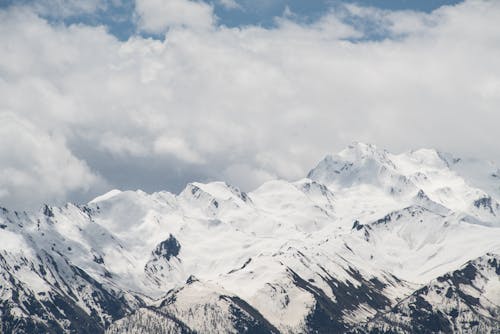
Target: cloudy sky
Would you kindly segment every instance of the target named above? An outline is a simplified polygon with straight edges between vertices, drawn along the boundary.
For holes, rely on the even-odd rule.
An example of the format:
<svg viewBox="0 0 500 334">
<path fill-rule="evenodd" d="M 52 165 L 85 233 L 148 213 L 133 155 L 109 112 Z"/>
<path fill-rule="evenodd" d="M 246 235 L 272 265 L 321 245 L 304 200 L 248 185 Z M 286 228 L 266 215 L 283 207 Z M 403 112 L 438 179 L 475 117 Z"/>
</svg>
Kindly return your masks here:
<svg viewBox="0 0 500 334">
<path fill-rule="evenodd" d="M 354 141 L 369 142 L 396 152 L 421 147 L 434 147 L 454 154 L 500 161 L 500 0 L 439 1 L 403 0 L 386 1 L 226 0 L 201 1 L 181 0 L 86 0 L 0 0 L 0 205 L 18 209 L 39 207 L 41 203 L 58 204 L 68 201 L 83 202 L 112 188 L 179 191 L 190 181 L 225 180 L 247 191 L 272 178 L 299 179 L 327 153 L 335 152 Z"/>
</svg>

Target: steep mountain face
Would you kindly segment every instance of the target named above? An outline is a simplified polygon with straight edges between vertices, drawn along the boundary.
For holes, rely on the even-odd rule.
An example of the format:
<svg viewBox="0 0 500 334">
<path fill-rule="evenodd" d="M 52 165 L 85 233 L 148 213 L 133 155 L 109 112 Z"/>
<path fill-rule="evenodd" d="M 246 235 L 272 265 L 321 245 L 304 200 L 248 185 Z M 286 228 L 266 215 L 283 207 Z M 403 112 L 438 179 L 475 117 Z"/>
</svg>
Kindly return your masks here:
<svg viewBox="0 0 500 334">
<path fill-rule="evenodd" d="M 487 253 L 485 256 L 470 261 L 459 269 L 436 278 L 393 307 L 389 312 L 380 314 L 363 326 L 374 332 L 394 332 L 433 333 L 438 332 L 477 333 L 500 332 L 500 290 L 498 284 L 500 272 L 500 256 Z"/>
<path fill-rule="evenodd" d="M 367 144 L 355 143 L 336 155 L 328 156 L 302 180 L 296 182 L 270 181 L 249 194 L 222 182 L 189 184 L 179 195 L 163 192 L 148 194 L 141 191 L 112 191 L 82 206 L 44 207 L 37 213 L 14 212 L 0 208 L 0 333 L 276 333 L 347 333 L 444 332 L 485 333 L 499 331 L 500 315 L 500 179 L 497 167 L 487 162 L 455 158 L 437 151 L 424 149 L 395 155 Z"/>
<path fill-rule="evenodd" d="M 236 333 L 246 332 L 259 333 L 276 333 L 280 331 L 270 323 L 254 308 L 245 301 L 217 286 L 199 281 L 192 275 L 181 288 L 169 291 L 159 306 L 140 309 L 130 316 L 116 322 L 108 329 L 108 333 L 121 333 L 125 332 L 150 333 L 180 332 L 193 333 L 221 333 L 225 332 Z M 148 323 L 154 323 L 156 327 L 152 329 Z"/>
</svg>

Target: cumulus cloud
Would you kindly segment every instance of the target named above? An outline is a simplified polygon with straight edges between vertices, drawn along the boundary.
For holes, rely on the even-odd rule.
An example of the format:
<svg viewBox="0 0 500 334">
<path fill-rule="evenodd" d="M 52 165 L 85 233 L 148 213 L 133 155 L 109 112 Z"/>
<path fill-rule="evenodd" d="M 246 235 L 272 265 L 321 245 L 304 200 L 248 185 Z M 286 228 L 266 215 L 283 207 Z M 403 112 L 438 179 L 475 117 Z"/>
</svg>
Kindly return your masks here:
<svg viewBox="0 0 500 334">
<path fill-rule="evenodd" d="M 237 0 L 219 0 L 219 3 L 223 6 L 228 9 L 241 9 L 241 6 L 235 1 Z"/>
<path fill-rule="evenodd" d="M 174 156 L 183 161 L 190 163 L 202 163 L 203 161 L 199 154 L 192 149 L 188 145 L 182 138 L 176 137 L 171 138 L 164 136 L 160 136 L 162 137 L 157 138 L 154 144 L 154 149 L 155 153 L 160 154 L 170 154 Z"/>
<path fill-rule="evenodd" d="M 23 0 L 17 2 L 17 4 L 28 7 L 33 11 L 45 17 L 56 18 L 68 18 L 82 15 L 93 14 L 101 10 L 104 10 L 110 6 L 120 6 L 122 0 L 88 0 L 84 1 L 76 0 Z M 12 4 L 15 5 L 16 1 L 12 1 Z M 8 5 L 9 1 L 4 5 L 4 6 Z"/>
<path fill-rule="evenodd" d="M 192 0 L 136 0 L 136 12 L 139 18 L 139 26 L 141 30 L 152 33 L 163 33 L 168 27 L 185 26 L 192 28 L 206 28 L 212 26 L 214 19 L 213 9 L 212 6 L 202 1 Z"/>
<path fill-rule="evenodd" d="M 148 191 L 163 189 L 178 191 L 189 181 L 223 179 L 249 190 L 266 180 L 277 177 L 291 179 L 301 178 L 325 154 L 340 149 L 354 140 L 371 142 L 396 151 L 423 146 L 434 147 L 459 154 L 500 160 L 500 144 L 497 126 L 500 122 L 500 35 L 497 23 L 500 18 L 500 3 L 495 1 L 467 1 L 459 5 L 443 7 L 428 14 L 408 11 L 388 11 L 352 6 L 329 13 L 311 24 L 299 24 L 288 18 L 277 19 L 277 27 L 270 29 L 259 27 L 229 28 L 216 26 L 210 6 L 195 1 L 178 1 L 136 3 L 142 30 L 167 31 L 164 41 L 135 36 L 124 42 L 118 40 L 101 27 L 51 25 L 30 11 L 13 8 L 0 12 L 0 108 L 17 117 L 15 129 L 31 129 L 22 131 L 11 130 L 2 137 L 29 137 L 18 144 L 12 138 L 0 159 L 1 170 L 22 171 L 17 183 L 0 183 L 0 203 L 32 203 L 43 200 L 84 200 L 86 196 L 72 196 L 75 191 L 83 192 L 97 183 L 107 182 L 117 188 L 142 188 Z M 42 189 L 54 177 L 60 177 L 50 194 L 30 193 L 26 189 Z M 372 28 L 381 31 L 389 38 L 365 39 Z M 198 9 L 177 11 L 169 7 L 181 2 Z M 35 139 L 39 136 L 50 154 L 45 155 Z M 47 168 L 30 168 L 49 161 Z M 26 155 L 25 166 L 19 157 Z M 53 175 L 56 168 L 62 175 Z M 21 152 L 14 157 L 10 151 Z"/>
<path fill-rule="evenodd" d="M 67 196 L 72 192 L 86 193 L 107 188 L 104 181 L 91 171 L 85 162 L 75 157 L 66 146 L 63 138 L 57 135 L 44 132 L 29 121 L 9 112 L 0 112 L 0 163 L 2 167 L 0 171 L 0 202 L 4 205 L 17 209 L 40 205 L 44 201 L 56 201 Z"/>
</svg>

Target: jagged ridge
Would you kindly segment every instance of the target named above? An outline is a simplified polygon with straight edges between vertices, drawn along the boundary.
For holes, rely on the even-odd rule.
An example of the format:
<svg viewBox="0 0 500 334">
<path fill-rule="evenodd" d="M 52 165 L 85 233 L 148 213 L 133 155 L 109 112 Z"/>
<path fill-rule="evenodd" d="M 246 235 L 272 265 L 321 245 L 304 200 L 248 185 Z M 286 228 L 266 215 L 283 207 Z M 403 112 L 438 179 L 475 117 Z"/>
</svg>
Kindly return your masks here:
<svg viewBox="0 0 500 334">
<path fill-rule="evenodd" d="M 437 330 L 459 332 L 467 330 L 488 332 L 496 329 L 499 301 L 493 297 L 498 293 L 498 270 L 490 270 L 486 263 L 497 261 L 500 250 L 500 180 L 496 175 L 498 168 L 477 160 L 459 159 L 432 149 L 393 154 L 370 145 L 356 143 L 336 155 L 328 156 L 302 180 L 296 182 L 272 181 L 247 194 L 223 182 L 189 184 L 179 195 L 114 190 L 82 206 L 44 207 L 37 213 L 12 212 L 7 209 L 0 209 L 0 302 L 3 332 L 108 332 L 112 333 L 167 332 L 253 332 L 310 333 L 385 331 L 420 332 Z M 472 262 L 475 269 L 474 279 L 458 280 L 470 270 L 459 267 Z M 454 293 L 445 301 L 436 297 L 445 287 Z M 488 302 L 471 294 L 471 290 L 489 294 Z M 450 307 L 458 303 L 472 307 Z"/>
</svg>

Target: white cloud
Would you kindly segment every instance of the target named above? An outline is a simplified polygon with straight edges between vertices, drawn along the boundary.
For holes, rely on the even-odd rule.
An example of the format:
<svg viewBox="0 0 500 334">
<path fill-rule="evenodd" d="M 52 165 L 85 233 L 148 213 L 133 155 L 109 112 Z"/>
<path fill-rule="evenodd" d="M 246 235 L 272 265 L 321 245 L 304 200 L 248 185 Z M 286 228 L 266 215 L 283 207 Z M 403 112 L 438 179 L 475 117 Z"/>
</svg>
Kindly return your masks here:
<svg viewBox="0 0 500 334">
<path fill-rule="evenodd" d="M 66 146 L 62 137 L 52 134 L 46 133 L 27 120 L 20 117 L 10 112 L 1 112 L 0 117 L 0 166 L 0 203 L 17 209 L 40 205 L 42 201 L 57 201 L 67 196 L 71 192 L 86 192 L 105 189 L 103 182 L 96 174 L 91 171 L 84 161 L 77 159 Z"/>
<path fill-rule="evenodd" d="M 344 14 L 332 13 L 309 25 L 298 24 L 286 19 L 279 20 L 277 29 L 265 29 L 258 27 L 232 28 L 214 27 L 212 9 L 202 10 L 207 29 L 185 22 L 199 22 L 191 17 L 168 30 L 165 41 L 136 37 L 122 43 L 102 29 L 83 26 L 52 26 L 28 11 L 12 10 L 0 12 L 0 110 L 11 110 L 31 131 L 10 130 L 2 136 L 15 138 L 17 132 L 22 134 L 19 144 L 11 138 L 9 146 L 27 156 L 25 164 L 4 150 L 0 162 L 1 170 L 21 171 L 0 186 L 1 202 L 30 202 L 67 199 L 73 191 L 84 191 L 83 183 L 93 184 L 91 175 L 100 174 L 115 187 L 124 189 L 137 186 L 150 190 L 179 188 L 188 180 L 227 179 L 248 190 L 270 177 L 301 178 L 326 153 L 338 150 L 353 140 L 372 142 L 396 151 L 415 147 L 430 146 L 463 154 L 500 160 L 500 143 L 498 139 L 500 58 L 500 3 L 493 1 L 468 1 L 460 5 L 444 7 L 429 14 L 384 11 L 362 8 L 347 13 L 376 23 L 397 38 L 375 41 L 355 40 L 363 33 L 341 21 Z M 72 163 L 37 169 L 28 166 L 42 165 L 43 150 L 34 144 L 32 136 L 43 138 L 44 147 L 53 147 L 47 159 L 57 159 L 60 150 Z M 25 189 L 44 189 L 54 171 L 65 166 L 77 166 L 58 180 L 74 177 L 88 182 L 57 181 L 57 186 L 45 195 L 41 192 L 30 193 Z M 151 26 L 162 30 L 173 21 L 164 18 Z"/>
<path fill-rule="evenodd" d="M 255 166 L 243 164 L 244 163 L 236 163 L 225 168 L 222 175 L 224 181 L 230 184 L 236 184 L 240 187 L 244 189 L 253 189 L 256 185 L 260 185 L 267 181 L 274 180 L 278 177 L 277 176 L 268 172 L 268 171 L 261 169 L 255 168 Z"/>
<path fill-rule="evenodd" d="M 208 4 L 202 1 L 190 0 L 136 0 L 136 12 L 139 18 L 139 26 L 141 30 L 152 33 L 163 33 L 167 28 L 172 27 L 185 26 L 193 28 L 207 28 L 211 27 L 215 19 L 213 12 L 213 8 Z"/>
<path fill-rule="evenodd" d="M 139 141 L 129 137 L 125 135 L 118 135 L 110 131 L 104 133 L 98 137 L 99 143 L 100 148 L 104 151 L 108 152 L 112 155 L 132 157 L 139 157 L 149 155 L 148 148 Z"/>
<path fill-rule="evenodd" d="M 189 147 L 187 143 L 181 138 L 161 136 L 155 141 L 154 145 L 154 149 L 155 153 L 162 154 L 169 154 L 183 161 L 190 163 L 202 163 L 203 161 L 199 154 Z"/>
<path fill-rule="evenodd" d="M 219 0 L 219 3 L 223 6 L 228 9 L 241 9 L 241 6 L 235 1 L 237 0 Z"/>
<path fill-rule="evenodd" d="M 100 10 L 104 10 L 108 5 L 109 0 L 87 0 L 83 1 L 79 0 L 26 0 L 24 1 L 19 1 L 18 5 L 26 6 L 35 12 L 45 17 L 60 18 L 66 18 L 86 14 L 92 14 Z M 16 1 L 12 3 L 16 6 Z"/>
</svg>

